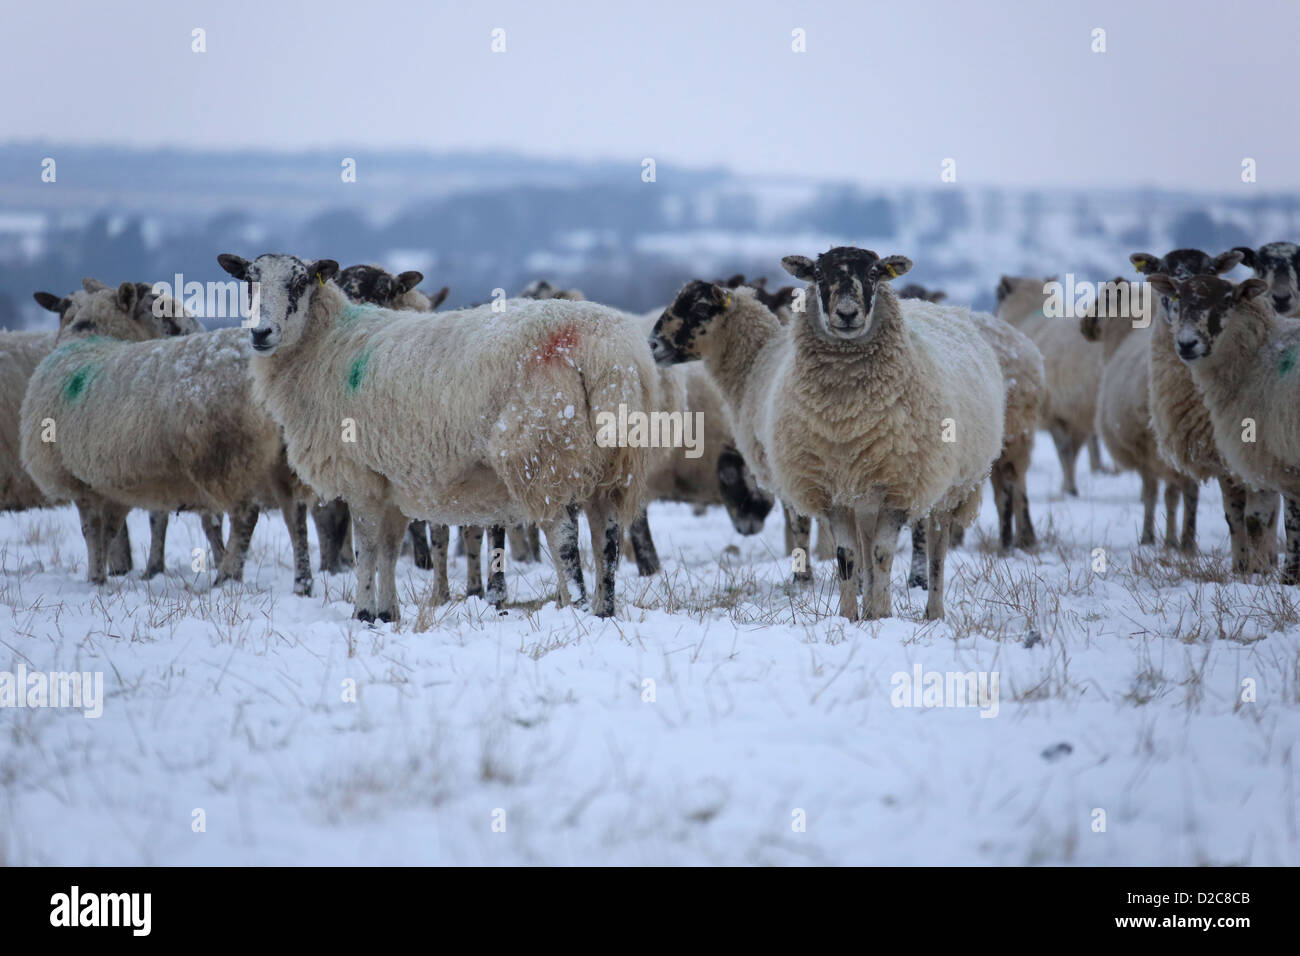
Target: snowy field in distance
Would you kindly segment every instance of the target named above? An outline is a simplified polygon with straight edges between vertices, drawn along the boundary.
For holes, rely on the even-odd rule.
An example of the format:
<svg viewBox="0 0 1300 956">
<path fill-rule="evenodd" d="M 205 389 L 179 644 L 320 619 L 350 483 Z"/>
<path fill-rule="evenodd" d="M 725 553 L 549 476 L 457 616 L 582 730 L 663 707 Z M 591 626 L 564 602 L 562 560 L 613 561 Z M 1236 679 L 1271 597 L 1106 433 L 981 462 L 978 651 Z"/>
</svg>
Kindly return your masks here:
<svg viewBox="0 0 1300 956">
<path fill-rule="evenodd" d="M 404 621 L 371 629 L 350 619 L 351 574 L 317 578 L 313 598 L 292 597 L 288 537 L 278 515 L 259 522 L 243 587 L 209 590 L 210 574 L 188 574 L 190 549 L 203 543 L 196 516 L 172 518 L 166 580 L 112 579 L 103 591 L 84 583 L 85 553 L 74 509 L 0 515 L 0 670 L 103 671 L 107 698 L 99 720 L 59 709 L 0 709 L 0 864 L 1300 864 L 1296 737 L 1300 722 L 1300 590 L 1230 581 L 1218 487 L 1202 487 L 1199 560 L 1135 546 L 1141 517 L 1137 476 L 1080 473 L 1081 498 L 1065 502 L 1051 442 L 1040 435 L 1029 485 L 1040 550 L 1001 559 L 987 547 L 995 519 L 988 491 L 979 523 L 950 559 L 946 623 L 922 623 L 924 591 L 904 591 L 906 533 L 894 569 L 895 619 L 849 625 L 836 617 L 831 562 L 818 563 L 813 591 L 790 589 L 779 508 L 758 537 L 736 536 L 721 508 L 697 519 L 686 505 L 654 504 L 649 512 L 665 571 L 640 580 L 631 561 L 620 570 L 617 618 L 606 622 L 543 602 L 555 584 L 549 564 L 509 568 L 510 613 L 502 619 L 478 599 L 422 607 L 428 574 L 399 562 Z M 997 672 L 1000 690 L 995 718 L 975 708 L 893 707 L 894 674 L 922 672 Z M 130 516 L 137 569 L 149 540 L 146 514 Z M 1106 549 L 1107 573 L 1093 573 L 1093 548 Z M 453 568 L 452 591 L 464 595 L 463 558 Z M 356 681 L 357 701 L 343 701 L 346 680 Z M 1255 701 L 1242 702 L 1244 681 L 1253 681 Z M 203 810 L 204 832 L 192 830 L 195 809 Z"/>
</svg>

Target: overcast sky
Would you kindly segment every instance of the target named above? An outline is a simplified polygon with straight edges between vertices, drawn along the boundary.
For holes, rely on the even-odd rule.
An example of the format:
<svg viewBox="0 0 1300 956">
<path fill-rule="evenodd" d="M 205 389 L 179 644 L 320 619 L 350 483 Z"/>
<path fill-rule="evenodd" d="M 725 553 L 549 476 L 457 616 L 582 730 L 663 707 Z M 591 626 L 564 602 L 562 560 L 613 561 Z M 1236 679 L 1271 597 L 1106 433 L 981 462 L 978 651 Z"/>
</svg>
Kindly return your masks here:
<svg viewBox="0 0 1300 956">
<path fill-rule="evenodd" d="M 959 183 L 1043 186 L 1143 185 L 1239 192 L 1243 157 L 1256 159 L 1259 190 L 1300 188 L 1300 126 L 1297 122 L 1300 10 L 1297 0 L 1090 2 L 773 2 L 679 2 L 434 2 L 234 0 L 220 3 L 155 0 L 7 0 L 0 40 L 0 139 L 214 148 L 339 148 L 509 149 L 555 157 L 701 166 L 722 164 L 744 172 L 847 178 L 866 183 L 939 183 L 941 160 L 955 158 Z M 191 52 L 191 30 L 205 29 L 207 53 Z M 492 29 L 505 29 L 506 53 L 491 53 Z M 791 51 L 794 29 L 806 30 L 807 53 Z M 1094 27 L 1105 29 L 1106 53 L 1092 53 Z"/>
</svg>

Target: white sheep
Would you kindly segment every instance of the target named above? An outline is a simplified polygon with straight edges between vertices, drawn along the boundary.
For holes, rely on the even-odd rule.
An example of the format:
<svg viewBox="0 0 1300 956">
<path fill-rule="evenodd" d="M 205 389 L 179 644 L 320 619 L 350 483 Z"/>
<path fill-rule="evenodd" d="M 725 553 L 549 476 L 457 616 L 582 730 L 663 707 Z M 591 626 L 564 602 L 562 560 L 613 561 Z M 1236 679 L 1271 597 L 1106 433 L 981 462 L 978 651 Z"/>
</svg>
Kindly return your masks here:
<svg viewBox="0 0 1300 956">
<path fill-rule="evenodd" d="M 56 501 L 73 501 L 79 509 L 88 553 L 88 580 L 104 583 L 107 540 L 131 506 L 154 511 L 191 510 L 231 514 L 231 535 L 218 569 L 218 582 L 240 578 L 259 503 L 272 500 L 280 505 L 294 541 L 295 593 L 310 594 L 311 581 L 306 544 L 306 506 L 293 500 L 299 487 L 286 463 L 278 426 L 250 401 L 247 336 L 237 328 L 150 341 L 130 327 L 138 290 L 126 283 L 118 291 L 104 290 L 86 295 L 55 348 L 32 373 L 20 414 L 22 462 L 42 492 Z M 121 338 L 104 338 L 111 326 L 121 330 Z"/>
<path fill-rule="evenodd" d="M 1010 323 L 1031 338 L 1042 355 L 1048 394 L 1042 410 L 1042 425 L 1050 434 L 1055 445 L 1063 474 L 1063 494 L 1078 495 L 1075 473 L 1076 460 L 1080 450 L 1087 446 L 1093 470 L 1100 470 L 1101 464 L 1095 433 L 1096 406 L 1102 368 L 1101 351 L 1090 347 L 1081 334 L 1077 321 L 1060 318 L 1047 318 L 1043 311 L 1049 296 L 1043 287 L 1051 280 L 1003 276 L 997 289 L 997 317 Z"/>
<path fill-rule="evenodd" d="M 1300 584 L 1300 367 L 1300 320 L 1276 315 L 1268 301 L 1269 283 L 1254 277 L 1237 285 L 1216 276 L 1197 276 L 1182 280 L 1156 273 L 1147 280 L 1167 301 L 1161 304 L 1169 313 L 1179 358 L 1188 365 L 1210 411 L 1216 444 L 1228 467 L 1250 487 L 1278 492 L 1283 496 L 1286 554 L 1281 580 L 1286 584 Z"/>
<path fill-rule="evenodd" d="M 586 302 L 509 300 L 504 311 L 483 307 L 444 314 L 438 319 L 351 304 L 331 280 L 339 267 L 330 259 L 308 263 L 289 255 L 264 255 L 251 262 L 235 255 L 221 255 L 219 264 L 237 279 L 260 283 L 260 321 L 251 331 L 253 392 L 257 401 L 282 426 L 292 467 L 319 493 L 348 500 L 359 542 L 355 615 L 362 620 L 396 621 L 400 616 L 394 569 L 407 515 L 447 525 L 535 521 L 547 531 L 560 582 L 560 600 L 585 601 L 578 558 L 575 507 L 585 507 L 591 526 L 598 578 L 594 613 L 612 616 L 621 524 L 635 515 L 645 484 L 645 451 L 617 436 L 618 414 L 643 414 L 650 404 L 653 370 L 633 324 L 613 310 Z"/>
<path fill-rule="evenodd" d="M 1145 316 L 1151 321 L 1149 390 L 1151 421 L 1160 455 L 1173 469 L 1197 482 L 1217 479 L 1222 493 L 1225 517 L 1229 527 L 1234 573 L 1245 575 L 1277 568 L 1276 527 L 1279 500 L 1276 492 L 1251 490 L 1228 467 L 1216 444 L 1210 412 L 1188 366 L 1178 358 L 1171 322 L 1160 298 L 1152 304 L 1157 317 Z M 1160 257 L 1147 253 L 1134 253 L 1129 258 L 1140 274 L 1166 274 L 1182 281 L 1195 275 L 1226 274 L 1243 259 L 1239 249 L 1213 257 L 1197 249 L 1178 249 Z M 1194 545 L 1195 527 L 1193 523 L 1188 548 Z"/>
<path fill-rule="evenodd" d="M 910 516 L 927 516 L 930 588 L 925 617 L 943 617 L 943 574 L 950 527 L 970 522 L 978 508 L 980 488 L 1002 446 L 1005 389 L 997 358 L 963 310 L 915 300 L 900 304 L 887 282 L 909 270 L 911 262 L 902 256 L 879 257 L 867 250 L 839 247 L 814 260 L 790 255 L 782 263 L 793 276 L 808 282 L 803 312 L 787 329 L 745 288 L 729 291 L 704 282 L 689 282 L 656 325 L 652 347 L 661 365 L 702 357 L 729 404 L 739 446 L 762 483 L 773 488 L 800 513 L 829 516 L 836 541 L 842 615 L 858 618 L 856 554 L 864 556 L 868 617 L 890 616 L 890 573 L 899 531 Z"/>
</svg>

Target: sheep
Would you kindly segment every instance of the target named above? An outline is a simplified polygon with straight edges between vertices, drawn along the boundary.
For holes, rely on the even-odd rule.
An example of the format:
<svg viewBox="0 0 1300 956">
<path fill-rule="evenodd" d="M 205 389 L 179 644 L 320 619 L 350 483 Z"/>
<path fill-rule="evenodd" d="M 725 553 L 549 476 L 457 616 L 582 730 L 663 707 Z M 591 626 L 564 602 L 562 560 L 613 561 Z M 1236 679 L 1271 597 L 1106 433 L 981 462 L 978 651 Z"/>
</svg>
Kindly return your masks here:
<svg viewBox="0 0 1300 956">
<path fill-rule="evenodd" d="M 250 401 L 247 340 L 240 328 L 145 341 L 150 331 L 131 318 L 140 293 L 126 282 L 116 292 L 107 289 L 88 294 L 77 304 L 74 322 L 61 332 L 55 348 L 33 371 L 20 412 L 22 464 L 46 497 L 77 504 L 88 552 L 87 577 L 91 584 L 104 584 L 107 538 L 131 506 L 155 511 L 192 510 L 231 514 L 231 534 L 218 568 L 217 583 L 240 579 L 250 536 L 257 519 L 258 501 L 278 501 L 294 539 L 295 594 L 310 595 L 311 583 L 306 534 L 306 506 L 294 500 L 296 487 L 276 424 Z"/>
<path fill-rule="evenodd" d="M 937 290 L 928 290 L 924 286 L 914 283 L 909 283 L 898 290 L 897 295 L 899 299 L 921 299 L 937 303 L 941 302 L 947 297 L 945 292 Z"/>
<path fill-rule="evenodd" d="M 356 265 L 341 270 L 335 281 L 352 302 L 399 310 L 434 311 L 447 297 L 450 289 L 444 285 L 432 298 L 416 289 L 425 276 L 413 269 L 395 276 L 376 265 Z M 320 543 L 320 566 L 322 572 L 339 573 L 353 564 L 350 516 L 346 502 L 336 500 L 316 503 L 311 511 Z M 435 571 L 436 589 L 439 596 L 447 594 L 447 529 L 429 529 L 425 522 L 413 520 L 408 527 L 413 560 L 418 568 Z M 476 593 L 482 594 L 481 582 Z"/>
<path fill-rule="evenodd" d="M 1076 322 L 1046 318 L 1042 312 L 1049 293 L 1043 290 L 1049 279 L 1011 277 L 1003 275 L 998 286 L 996 316 L 1008 322 L 1030 337 L 1042 355 L 1048 391 L 1041 424 L 1053 438 L 1063 474 L 1063 494 L 1078 496 L 1075 468 L 1078 452 L 1087 445 L 1093 469 L 1102 470 L 1094 433 L 1098 389 L 1102 372 L 1101 350 L 1089 348 Z"/>
<path fill-rule="evenodd" d="M 1270 283 L 1254 277 L 1236 285 L 1217 276 L 1194 276 L 1185 280 L 1159 273 L 1147 277 L 1153 289 L 1168 300 L 1161 303 L 1169 315 L 1179 359 L 1187 364 L 1210 412 L 1216 444 L 1228 468 L 1251 488 L 1275 491 L 1283 495 L 1287 552 L 1280 581 L 1290 585 L 1300 584 L 1300 374 L 1295 371 L 1300 348 L 1300 320 L 1276 315 L 1269 302 Z"/>
<path fill-rule="evenodd" d="M 1256 250 L 1245 246 L 1234 247 L 1233 252 L 1241 253 L 1241 262 L 1254 271 L 1255 277 L 1268 283 L 1273 308 L 1277 314 L 1290 317 L 1300 316 L 1300 245 L 1289 242 L 1270 242 Z"/>
<path fill-rule="evenodd" d="M 1003 447 L 992 467 L 990 478 L 999 519 L 999 544 L 1004 553 L 1014 546 L 1024 549 L 1034 548 L 1037 541 L 1030 514 L 1026 482 L 1036 430 L 1048 397 L 1042 355 L 1029 337 L 1001 319 L 987 313 L 969 312 L 976 329 L 996 354 L 1006 387 Z M 917 521 L 912 524 L 912 557 L 908 586 L 927 587 L 925 533 L 924 522 Z"/>
<path fill-rule="evenodd" d="M 878 618 L 891 615 L 890 574 L 899 531 L 910 516 L 926 515 L 930 566 L 926 619 L 943 618 L 943 574 L 950 526 L 969 523 L 978 508 L 981 485 L 1001 447 L 1005 388 L 996 356 L 961 309 L 912 300 L 901 304 L 887 282 L 911 269 L 909 259 L 840 246 L 813 259 L 787 255 L 782 264 L 795 278 L 808 282 L 804 313 L 787 328 L 745 288 L 728 291 L 697 280 L 686 285 L 656 325 L 651 346 L 660 365 L 702 358 L 729 404 L 739 446 L 762 484 L 773 488 L 799 513 L 829 516 L 836 540 L 841 614 L 852 621 L 858 617 L 856 553 L 871 556 L 865 571 L 867 616 Z"/>
<path fill-rule="evenodd" d="M 1160 482 L 1165 483 L 1166 527 L 1166 547 L 1190 550 L 1194 539 L 1198 484 L 1172 468 L 1158 451 L 1156 435 L 1151 424 L 1150 389 L 1150 327 L 1134 323 L 1130 308 L 1110 309 L 1106 303 L 1137 302 L 1138 291 L 1120 277 L 1105 284 L 1098 300 L 1091 304 L 1080 321 L 1080 332 L 1086 340 L 1100 345 L 1104 367 L 1097 400 L 1096 429 L 1119 468 L 1137 471 L 1141 479 L 1144 514 L 1140 542 L 1144 546 L 1155 542 L 1155 508 Z M 1177 525 L 1177 509 L 1180 494 L 1185 508 L 1181 540 Z"/>
<path fill-rule="evenodd" d="M 1152 321 L 1149 361 L 1149 397 L 1151 420 L 1160 456 L 1175 470 L 1199 483 L 1212 478 L 1217 480 L 1221 488 L 1232 549 L 1234 573 L 1244 575 L 1276 567 L 1276 540 L 1277 494 L 1249 489 L 1228 468 L 1216 444 L 1211 415 L 1187 365 L 1178 358 L 1171 322 L 1162 302 L 1155 303 L 1158 319 Z M 1179 249 L 1160 257 L 1145 253 L 1132 253 L 1130 260 L 1140 274 L 1167 274 L 1181 280 L 1197 275 L 1216 275 L 1228 272 L 1243 259 L 1239 248 L 1215 257 L 1194 249 Z M 1194 547 L 1194 526 L 1188 548 Z M 1194 518 L 1194 507 L 1187 508 Z"/>
<path fill-rule="evenodd" d="M 20 450 L 20 410 L 27 383 L 36 366 L 53 348 L 59 332 L 44 333 L 1 333 L 0 356 L 0 443 L 4 448 L 4 473 L 0 475 L 0 510 L 21 510 L 55 504 L 44 497 L 21 465 Z M 202 331 L 202 327 L 192 315 L 166 297 L 154 308 L 160 298 L 147 283 L 136 283 L 136 304 L 128 334 L 156 338 Z M 38 305 L 60 316 L 59 331 L 75 324 L 77 307 L 88 293 L 109 289 L 107 285 L 96 279 L 85 278 L 82 290 L 60 297 L 47 292 L 36 292 L 33 296 Z M 129 573 L 133 566 L 129 534 L 124 520 L 108 547 L 108 573 L 115 576 Z M 160 571 L 168 521 L 167 512 L 150 512 L 151 546 L 144 576 L 148 579 Z M 203 524 L 218 560 L 222 552 L 219 518 L 204 515 Z M 116 329 L 106 328 L 106 334 L 112 334 Z"/>
<path fill-rule="evenodd" d="M 226 253 L 217 260 L 231 276 L 260 285 L 260 322 L 250 330 L 253 397 L 282 427 L 291 464 L 317 492 L 349 501 L 360 546 L 354 615 L 365 622 L 400 620 L 394 565 L 408 515 L 439 523 L 488 524 L 498 520 L 536 521 L 547 531 L 560 585 L 559 603 L 586 603 L 577 549 L 576 508 L 586 508 L 596 554 L 597 592 L 592 609 L 597 616 L 612 617 L 622 523 L 637 513 L 645 483 L 645 450 L 617 436 L 618 415 L 644 414 L 650 404 L 653 370 L 632 324 L 615 311 L 586 302 L 511 300 L 503 314 L 488 307 L 451 312 L 432 322 L 421 316 L 352 304 L 331 280 L 338 272 L 337 262 L 268 253 L 252 261 Z M 504 574 L 494 568 L 487 595 L 497 607 L 504 601 Z"/>
</svg>

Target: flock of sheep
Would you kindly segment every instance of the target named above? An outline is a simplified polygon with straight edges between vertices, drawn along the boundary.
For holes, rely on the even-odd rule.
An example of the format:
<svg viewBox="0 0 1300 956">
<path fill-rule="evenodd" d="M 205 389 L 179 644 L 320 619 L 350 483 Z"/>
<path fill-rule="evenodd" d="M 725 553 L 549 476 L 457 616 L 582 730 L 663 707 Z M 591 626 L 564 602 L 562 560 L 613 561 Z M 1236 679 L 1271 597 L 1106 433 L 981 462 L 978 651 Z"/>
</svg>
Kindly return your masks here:
<svg viewBox="0 0 1300 956">
<path fill-rule="evenodd" d="M 817 556 L 834 558 L 842 616 L 890 617 L 892 564 L 901 528 L 912 531 L 910 585 L 928 588 L 925 618 L 942 618 L 945 555 L 979 511 L 981 486 L 991 478 L 1003 550 L 1037 543 L 1024 484 L 1036 430 L 1046 428 L 1056 445 L 1069 495 L 1078 451 L 1102 440 L 1116 464 L 1142 476 L 1143 543 L 1154 543 L 1158 484 L 1165 482 L 1168 546 L 1195 550 L 1197 488 L 1207 478 L 1220 481 L 1237 575 L 1260 575 L 1277 569 L 1277 495 L 1286 502 L 1284 584 L 1300 584 L 1300 321 L 1300 248 L 1287 242 L 1211 256 L 1194 249 L 1130 257 L 1153 291 L 1154 317 L 1115 306 L 1140 301 L 1137 284 L 1112 279 L 1077 319 L 1049 317 L 1049 279 L 1002 277 L 994 316 L 947 304 L 915 285 L 893 290 L 912 262 L 848 246 L 782 263 L 805 287 L 768 292 L 764 282 L 692 280 L 665 309 L 635 316 L 535 282 L 520 298 L 431 315 L 448 293 L 421 294 L 422 275 L 280 255 L 218 257 L 226 272 L 258 289 L 255 326 L 207 331 L 176 302 L 132 282 L 113 288 L 91 279 L 66 297 L 37 292 L 37 302 L 60 316 L 57 332 L 0 332 L 0 511 L 76 504 L 86 544 L 90 583 L 133 568 L 125 517 L 131 507 L 150 511 L 152 539 L 145 576 L 162 572 L 168 514 L 199 512 L 221 582 L 240 579 L 260 509 L 278 507 L 291 532 L 296 594 L 312 592 L 307 516 L 316 522 L 322 572 L 356 567 L 355 616 L 368 622 L 400 619 L 395 564 L 408 538 L 417 564 L 433 570 L 433 601 L 448 601 L 449 525 L 461 525 L 469 593 L 504 602 L 507 533 L 513 561 L 539 560 L 541 529 L 556 570 L 558 602 L 614 614 L 616 571 L 625 537 L 642 575 L 660 570 L 645 505 L 663 499 L 726 507 L 737 531 L 754 534 L 780 499 L 795 583 L 810 581 L 811 518 L 819 519 Z M 656 441 L 605 439 L 609 422 L 689 416 L 703 422 L 698 456 Z M 579 554 L 579 516 L 589 522 L 596 582 L 589 598 Z M 484 528 L 493 557 L 484 593 L 479 555 Z M 1241 263 L 1256 273 L 1238 285 L 1220 277 Z"/>
</svg>

